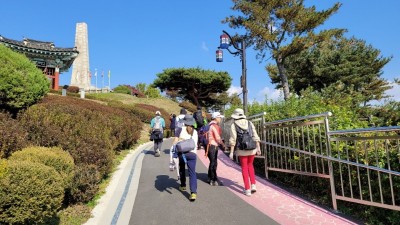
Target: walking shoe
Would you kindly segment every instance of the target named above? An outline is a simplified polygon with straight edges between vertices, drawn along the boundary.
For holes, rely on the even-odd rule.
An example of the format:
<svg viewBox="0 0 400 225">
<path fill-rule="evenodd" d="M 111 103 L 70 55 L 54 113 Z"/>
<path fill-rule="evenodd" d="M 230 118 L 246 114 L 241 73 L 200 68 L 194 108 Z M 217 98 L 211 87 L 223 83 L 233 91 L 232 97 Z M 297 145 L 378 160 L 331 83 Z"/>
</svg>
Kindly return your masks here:
<svg viewBox="0 0 400 225">
<path fill-rule="evenodd" d="M 257 191 L 257 189 L 255 184 L 251 184 L 251 192 L 253 193 Z"/>
<path fill-rule="evenodd" d="M 219 185 L 217 181 L 212 181 L 212 186 L 218 186 Z"/>
<path fill-rule="evenodd" d="M 245 195 L 250 197 L 251 195 L 251 190 L 249 189 L 247 190 L 243 190 L 243 194 L 245 194 Z"/>
<path fill-rule="evenodd" d="M 180 186 L 179 189 L 181 191 L 186 191 L 186 186 Z"/>
<path fill-rule="evenodd" d="M 155 153 L 155 157 L 160 157 L 160 151 L 158 149 Z"/>
<path fill-rule="evenodd" d="M 174 166 L 173 162 L 170 162 L 169 166 L 169 170 L 172 171 L 174 171 Z"/>
<path fill-rule="evenodd" d="M 191 193 L 190 197 L 189 198 L 190 201 L 195 201 L 197 197 L 197 194 L 195 193 Z"/>
</svg>

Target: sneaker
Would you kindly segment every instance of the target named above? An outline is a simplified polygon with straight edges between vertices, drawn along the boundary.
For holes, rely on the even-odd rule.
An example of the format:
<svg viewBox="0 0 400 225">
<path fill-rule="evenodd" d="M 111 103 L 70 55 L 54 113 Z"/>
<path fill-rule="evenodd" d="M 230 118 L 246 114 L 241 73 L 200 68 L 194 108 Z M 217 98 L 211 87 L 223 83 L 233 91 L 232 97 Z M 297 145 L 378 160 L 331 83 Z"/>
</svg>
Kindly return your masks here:
<svg viewBox="0 0 400 225">
<path fill-rule="evenodd" d="M 219 186 L 218 182 L 216 181 L 212 181 L 212 186 Z"/>
<path fill-rule="evenodd" d="M 180 186 L 179 189 L 181 191 L 186 191 L 186 186 Z"/>
<path fill-rule="evenodd" d="M 251 196 L 251 190 L 249 189 L 247 190 L 243 190 L 243 194 L 245 194 L 247 196 Z"/>
<path fill-rule="evenodd" d="M 171 161 L 169 165 L 169 170 L 172 171 L 174 171 L 174 165 Z"/>
<path fill-rule="evenodd" d="M 180 176 L 177 176 L 177 181 L 181 180 L 180 179 Z"/>
<path fill-rule="evenodd" d="M 197 194 L 195 193 L 191 193 L 190 197 L 189 198 L 190 201 L 195 201 L 197 197 Z"/>
<path fill-rule="evenodd" d="M 255 184 L 251 184 L 251 192 L 253 193 L 257 191 L 257 189 Z"/>
<path fill-rule="evenodd" d="M 155 157 L 160 157 L 160 151 L 158 149 L 155 153 Z"/>
</svg>

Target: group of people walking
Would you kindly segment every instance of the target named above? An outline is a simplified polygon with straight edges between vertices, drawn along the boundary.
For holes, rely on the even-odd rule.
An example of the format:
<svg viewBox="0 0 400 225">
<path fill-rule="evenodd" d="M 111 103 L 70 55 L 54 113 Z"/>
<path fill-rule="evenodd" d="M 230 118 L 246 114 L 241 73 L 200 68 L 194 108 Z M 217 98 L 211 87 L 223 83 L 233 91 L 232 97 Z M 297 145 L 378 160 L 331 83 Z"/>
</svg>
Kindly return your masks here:
<svg viewBox="0 0 400 225">
<path fill-rule="evenodd" d="M 213 112 L 209 124 L 200 107 L 197 112 L 193 115 L 188 114 L 186 110 L 182 108 L 179 116 L 171 115 L 174 120 L 173 128 L 174 139 L 170 152 L 170 171 L 176 170 L 178 179 L 180 183 L 179 191 L 186 191 L 186 165 L 189 173 L 189 181 L 190 195 L 189 200 L 195 201 L 197 197 L 197 176 L 196 171 L 197 153 L 199 149 L 204 148 L 205 154 L 209 160 L 208 173 L 208 183 L 213 186 L 218 186 L 217 165 L 218 167 L 218 150 L 227 148 L 222 136 L 221 126 L 224 116 L 219 112 Z M 229 135 L 228 148 L 230 151 L 229 157 L 233 160 L 233 154 L 235 150 L 240 162 L 244 184 L 243 194 L 249 196 L 257 190 L 253 163 L 256 154 L 261 154 L 260 147 L 260 139 L 254 126 L 246 117 L 242 109 L 239 108 L 234 110 L 232 116 L 233 122 L 229 130 Z M 158 110 L 155 117 L 151 121 L 152 134 L 150 139 L 154 141 L 154 155 L 159 158 L 162 142 L 162 135 L 156 136 L 160 129 L 162 134 L 165 127 L 165 122 Z M 199 118 L 203 123 L 198 123 Z M 200 118 L 198 112 L 202 113 Z"/>
</svg>

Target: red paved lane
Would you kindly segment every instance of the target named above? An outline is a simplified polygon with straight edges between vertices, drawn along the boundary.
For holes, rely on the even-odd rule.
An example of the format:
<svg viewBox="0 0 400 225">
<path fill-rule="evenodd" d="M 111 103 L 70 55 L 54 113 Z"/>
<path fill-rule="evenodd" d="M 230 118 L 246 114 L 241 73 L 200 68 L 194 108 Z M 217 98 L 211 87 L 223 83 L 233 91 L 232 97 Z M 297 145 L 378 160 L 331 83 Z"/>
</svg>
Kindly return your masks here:
<svg viewBox="0 0 400 225">
<path fill-rule="evenodd" d="M 240 166 L 231 160 L 221 151 L 219 151 L 218 159 L 218 167 L 217 172 L 219 179 L 223 184 L 227 188 L 239 197 L 257 209 L 270 217 L 280 224 L 318 224 L 325 225 L 330 224 L 334 225 L 341 224 L 357 224 L 339 216 L 313 204 L 297 197 L 286 191 L 257 176 L 256 178 L 257 184 L 257 192 L 250 197 L 248 197 L 242 194 L 243 182 Z M 209 162 L 208 160 L 204 155 L 204 151 L 198 151 L 198 159 L 208 167 Z"/>
</svg>

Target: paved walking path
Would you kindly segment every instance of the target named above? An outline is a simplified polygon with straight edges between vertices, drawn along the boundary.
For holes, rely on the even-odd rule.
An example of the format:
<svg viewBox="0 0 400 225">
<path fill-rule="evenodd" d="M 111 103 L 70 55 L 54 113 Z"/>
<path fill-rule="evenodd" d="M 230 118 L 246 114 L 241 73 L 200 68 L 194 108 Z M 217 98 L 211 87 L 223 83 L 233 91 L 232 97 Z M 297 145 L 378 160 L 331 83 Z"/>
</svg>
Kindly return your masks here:
<svg viewBox="0 0 400 225">
<path fill-rule="evenodd" d="M 301 199 L 257 176 L 257 192 L 250 197 L 242 194 L 243 183 L 239 166 L 233 162 L 224 154 L 220 151 L 217 171 L 221 186 L 211 186 L 206 182 L 208 160 L 204 155 L 204 151 L 198 151 L 198 158 L 196 168 L 198 179 L 198 195 L 195 203 L 188 200 L 190 191 L 188 185 L 188 191 L 184 192 L 179 191 L 179 182 L 176 178 L 176 172 L 168 170 L 169 158 L 169 149 L 171 145 L 172 139 L 165 139 L 162 149 L 161 157 L 154 157 L 152 149 L 153 143 L 147 143 L 139 147 L 127 156 L 113 176 L 105 195 L 100 200 L 93 212 L 94 217 L 88 221 L 86 225 L 97 224 L 128 224 L 132 225 L 187 224 L 244 224 L 248 225 L 255 224 L 340 224 L 357 224 Z"/>
</svg>

